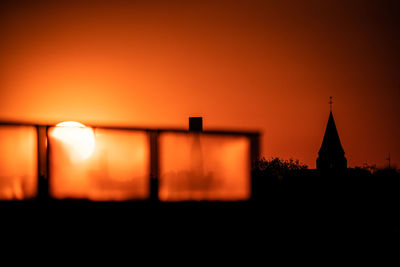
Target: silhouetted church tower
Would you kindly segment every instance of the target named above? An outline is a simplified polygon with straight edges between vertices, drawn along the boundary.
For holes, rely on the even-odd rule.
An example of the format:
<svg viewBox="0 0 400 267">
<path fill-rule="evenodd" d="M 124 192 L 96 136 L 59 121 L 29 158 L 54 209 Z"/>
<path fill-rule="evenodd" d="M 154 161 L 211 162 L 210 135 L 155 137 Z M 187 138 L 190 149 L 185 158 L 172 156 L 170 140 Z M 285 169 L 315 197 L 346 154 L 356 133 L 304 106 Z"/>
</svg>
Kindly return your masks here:
<svg viewBox="0 0 400 267">
<path fill-rule="evenodd" d="M 335 123 L 332 112 L 332 97 L 330 97 L 330 113 L 326 129 L 321 147 L 318 153 L 319 157 L 317 159 L 317 169 L 322 171 L 331 170 L 343 170 L 347 168 L 347 160 L 344 155 L 345 153 L 343 148 L 341 144 L 337 129 Z"/>
</svg>

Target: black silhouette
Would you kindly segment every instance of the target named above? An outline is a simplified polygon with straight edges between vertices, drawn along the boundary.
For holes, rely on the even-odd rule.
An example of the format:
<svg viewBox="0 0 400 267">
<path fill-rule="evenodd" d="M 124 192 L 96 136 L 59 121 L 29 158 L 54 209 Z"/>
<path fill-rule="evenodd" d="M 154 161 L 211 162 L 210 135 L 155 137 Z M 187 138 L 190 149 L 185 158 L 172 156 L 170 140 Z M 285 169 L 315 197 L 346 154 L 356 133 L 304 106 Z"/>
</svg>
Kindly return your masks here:
<svg viewBox="0 0 400 267">
<path fill-rule="evenodd" d="M 317 169 L 322 171 L 331 170 L 343 170 L 347 168 L 347 160 L 344 155 L 345 153 L 343 148 L 341 144 L 337 129 L 335 123 L 332 112 L 332 98 L 331 96 L 330 101 L 331 108 L 327 125 L 322 144 L 320 149 L 318 153 L 319 155 L 316 162 L 317 164 Z"/>
<path fill-rule="evenodd" d="M 331 112 L 319 155 L 317 169 L 310 169 L 296 160 L 284 160 L 277 158 L 269 160 L 258 158 L 258 133 L 202 131 L 202 118 L 194 120 L 196 132 L 189 134 L 187 130 L 165 129 L 145 129 L 149 134 L 151 157 L 150 198 L 146 201 L 108 202 L 92 202 L 85 200 L 56 200 L 48 196 L 48 169 L 51 164 L 47 164 L 48 152 L 51 148 L 51 143 L 43 150 L 44 141 L 39 137 L 39 196 L 35 199 L 17 202 L 0 201 L 0 210 L 4 217 L 24 221 L 28 218 L 34 218 L 42 230 L 52 226 L 47 221 L 58 222 L 54 227 L 60 227 L 60 224 L 71 226 L 71 221 L 89 221 L 90 228 L 107 229 L 150 229 L 154 233 L 154 229 L 177 234 L 197 233 L 201 235 L 205 233 L 221 236 L 241 236 L 262 238 L 274 233 L 287 234 L 305 233 L 309 234 L 378 233 L 399 233 L 400 219 L 398 211 L 400 207 L 400 196 L 398 192 L 400 185 L 400 172 L 393 168 L 377 169 L 373 166 L 365 166 L 353 168 L 347 168 L 343 150 Z M 197 135 L 208 134 L 245 136 L 251 140 L 252 180 L 252 196 L 249 201 L 229 202 L 187 202 L 165 203 L 157 200 L 158 186 L 158 149 L 157 137 L 161 132 L 172 132 Z M 40 133 L 41 138 L 47 126 L 40 126 Z M 129 130 L 144 130 L 142 129 L 125 129 Z M 195 141 L 194 148 L 199 145 Z"/>
<path fill-rule="evenodd" d="M 189 117 L 189 131 L 199 131 L 199 132 L 203 131 L 203 124 L 202 117 Z"/>
</svg>

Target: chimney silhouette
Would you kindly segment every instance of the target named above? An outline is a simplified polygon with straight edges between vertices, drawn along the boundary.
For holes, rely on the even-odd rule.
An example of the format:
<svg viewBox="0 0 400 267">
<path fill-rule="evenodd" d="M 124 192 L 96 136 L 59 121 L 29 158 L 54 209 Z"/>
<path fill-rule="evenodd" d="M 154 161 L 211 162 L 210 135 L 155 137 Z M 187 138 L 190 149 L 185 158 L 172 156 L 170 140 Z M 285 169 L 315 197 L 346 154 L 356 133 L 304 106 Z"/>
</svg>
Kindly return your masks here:
<svg viewBox="0 0 400 267">
<path fill-rule="evenodd" d="M 189 117 L 189 131 L 199 132 L 203 131 L 203 121 L 202 117 Z"/>
</svg>

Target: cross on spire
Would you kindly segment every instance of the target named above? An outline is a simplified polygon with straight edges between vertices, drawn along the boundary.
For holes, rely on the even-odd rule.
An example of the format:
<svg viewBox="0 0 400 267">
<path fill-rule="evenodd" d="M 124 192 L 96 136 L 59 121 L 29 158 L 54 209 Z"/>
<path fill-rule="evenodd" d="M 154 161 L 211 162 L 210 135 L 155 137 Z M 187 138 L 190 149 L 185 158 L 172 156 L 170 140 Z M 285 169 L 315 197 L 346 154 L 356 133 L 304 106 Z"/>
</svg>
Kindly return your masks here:
<svg viewBox="0 0 400 267">
<path fill-rule="evenodd" d="M 330 96 L 329 105 L 330 103 L 330 111 L 332 111 L 332 107 L 333 101 L 332 100 L 332 96 Z"/>
</svg>

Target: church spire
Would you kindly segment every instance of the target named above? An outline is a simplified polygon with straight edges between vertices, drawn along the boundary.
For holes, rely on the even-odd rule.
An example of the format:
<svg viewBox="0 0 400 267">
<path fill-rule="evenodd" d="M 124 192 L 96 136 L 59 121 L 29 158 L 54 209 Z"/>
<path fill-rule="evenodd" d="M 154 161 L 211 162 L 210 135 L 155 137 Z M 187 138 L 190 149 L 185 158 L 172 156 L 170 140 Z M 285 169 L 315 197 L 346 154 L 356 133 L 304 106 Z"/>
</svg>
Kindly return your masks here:
<svg viewBox="0 0 400 267">
<path fill-rule="evenodd" d="M 317 162 L 317 168 L 322 170 L 327 169 L 343 169 L 347 168 L 347 161 L 344 155 L 345 153 L 341 143 L 332 112 L 332 98 L 331 96 L 329 101 L 330 107 L 330 112 L 328 121 L 327 125 L 323 139 L 322 144 L 318 153 L 319 155 Z"/>
<path fill-rule="evenodd" d="M 323 140 L 319 153 L 344 153 L 343 147 L 342 147 L 338 132 L 336 126 L 332 112 L 331 111 L 329 117 L 328 121 Z"/>
</svg>

